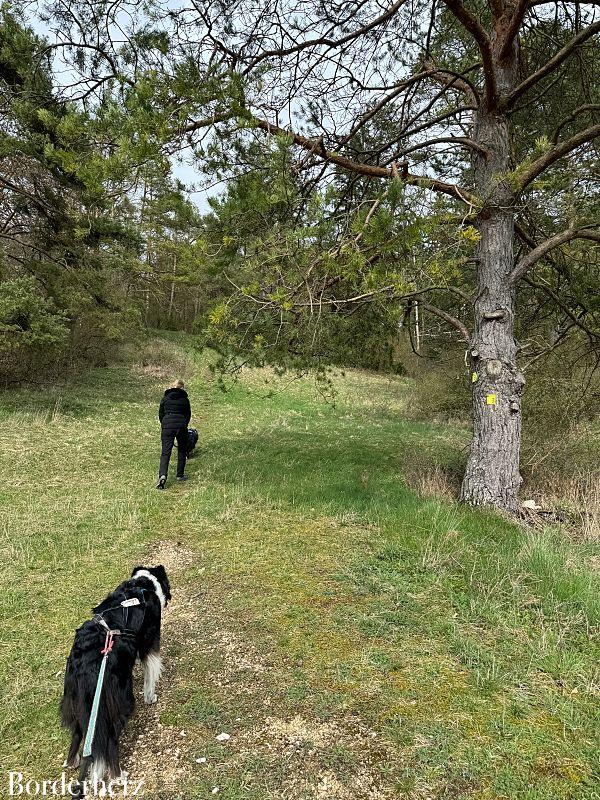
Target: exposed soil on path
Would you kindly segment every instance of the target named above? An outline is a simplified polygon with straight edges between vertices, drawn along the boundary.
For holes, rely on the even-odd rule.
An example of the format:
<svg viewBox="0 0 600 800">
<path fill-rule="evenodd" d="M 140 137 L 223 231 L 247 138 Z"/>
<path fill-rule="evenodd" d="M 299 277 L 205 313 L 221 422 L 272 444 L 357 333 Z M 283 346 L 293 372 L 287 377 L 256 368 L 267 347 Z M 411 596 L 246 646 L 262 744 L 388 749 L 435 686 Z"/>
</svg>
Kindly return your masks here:
<svg viewBox="0 0 600 800">
<path fill-rule="evenodd" d="M 142 779 L 144 784 L 137 795 L 165 800 L 212 797 L 295 800 L 380 800 L 397 795 L 382 783 L 382 772 L 376 765 L 395 761 L 388 745 L 354 715 L 337 719 L 309 719 L 306 714 L 279 715 L 271 684 L 273 665 L 223 619 L 225 611 L 209 587 L 188 585 L 182 576 L 195 559 L 194 553 L 179 543 L 161 542 L 148 555 L 148 561 L 164 564 L 172 582 L 173 600 L 164 613 L 162 642 L 164 670 L 158 689 L 158 703 L 149 707 L 142 702 L 140 675 L 136 673 L 137 710 L 122 739 L 122 767 L 128 774 L 129 795 Z M 168 722 L 189 695 L 196 678 L 199 687 L 208 685 L 216 702 L 197 723 Z"/>
</svg>

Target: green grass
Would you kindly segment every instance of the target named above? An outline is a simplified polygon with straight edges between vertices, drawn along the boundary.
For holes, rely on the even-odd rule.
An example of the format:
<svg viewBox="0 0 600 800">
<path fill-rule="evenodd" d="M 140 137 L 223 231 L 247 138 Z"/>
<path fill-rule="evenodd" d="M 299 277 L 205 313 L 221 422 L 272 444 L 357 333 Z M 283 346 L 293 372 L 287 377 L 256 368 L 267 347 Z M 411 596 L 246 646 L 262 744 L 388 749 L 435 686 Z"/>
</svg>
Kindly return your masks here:
<svg viewBox="0 0 600 800">
<path fill-rule="evenodd" d="M 41 392 L 13 392 L 0 398 L 4 446 L 0 471 L 1 645 L 0 760 L 4 768 L 54 775 L 66 742 L 56 720 L 62 669 L 75 627 L 154 541 L 182 541 L 195 555 L 184 577 L 190 588 L 206 591 L 207 616 L 213 613 L 269 659 L 269 668 L 252 696 L 218 687 L 220 651 L 172 647 L 183 667 L 164 724 L 183 725 L 213 754 L 214 733 L 237 720 L 249 730 L 265 717 L 258 699 L 268 699 L 268 715 L 343 725 L 357 719 L 381 740 L 381 752 L 342 741 L 320 748 L 309 742 L 299 747 L 318 749 L 318 763 L 304 759 L 307 786 L 332 773 L 342 786 L 363 768 L 399 797 L 552 800 L 598 798 L 598 631 L 600 600 L 595 543 L 566 537 L 560 530 L 533 531 L 520 528 L 495 515 L 415 494 L 403 477 L 438 466 L 457 474 L 464 458 L 465 430 L 408 421 L 402 414 L 408 393 L 404 380 L 351 372 L 338 378 L 336 407 L 322 403 L 309 380 L 265 386 L 263 373 L 249 374 L 226 395 L 213 388 L 201 363 L 187 370 L 202 449 L 189 466 L 191 481 L 160 494 L 153 487 L 157 462 L 156 404 L 164 381 L 121 366 L 92 372 L 74 384 Z M 191 761 L 178 797 L 209 797 L 214 784 L 226 798 L 313 797 L 286 786 L 286 765 L 257 753 L 222 759 L 208 776 Z M 240 685 L 254 679 L 241 668 L 235 676 Z"/>
</svg>

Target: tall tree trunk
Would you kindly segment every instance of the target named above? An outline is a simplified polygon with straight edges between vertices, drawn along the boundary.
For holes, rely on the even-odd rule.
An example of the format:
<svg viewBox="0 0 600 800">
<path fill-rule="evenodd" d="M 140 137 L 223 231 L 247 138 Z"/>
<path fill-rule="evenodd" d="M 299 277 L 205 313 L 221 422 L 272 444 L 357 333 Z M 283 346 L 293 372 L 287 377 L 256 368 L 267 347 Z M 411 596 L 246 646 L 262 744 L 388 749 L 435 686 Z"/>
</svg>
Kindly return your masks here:
<svg viewBox="0 0 600 800">
<path fill-rule="evenodd" d="M 513 267 L 514 193 L 505 177 L 511 169 L 511 123 L 500 110 L 488 110 L 484 105 L 478 111 L 474 131 L 475 139 L 490 152 L 487 158 L 478 155 L 475 164 L 475 178 L 479 195 L 485 198 L 485 205 L 479 217 L 477 292 L 474 308 L 473 334 L 470 344 L 473 396 L 473 435 L 468 462 L 462 486 L 462 499 L 474 505 L 491 505 L 514 511 L 518 508 L 517 496 L 521 481 L 519 469 L 521 431 L 521 397 L 525 380 L 517 365 L 517 348 L 514 336 L 515 308 L 515 289 L 507 279 Z M 499 94 L 509 93 L 514 85 L 516 70 L 516 53 L 508 65 L 496 65 Z"/>
<path fill-rule="evenodd" d="M 168 312 L 169 324 L 171 324 L 171 319 L 173 310 L 174 298 L 175 286 L 176 264 L 176 257 L 173 253 L 173 279 L 171 282 L 170 292 L 169 307 Z"/>
<path fill-rule="evenodd" d="M 415 326 L 416 346 L 416 350 L 417 354 L 420 354 L 420 345 L 421 343 L 420 328 L 419 305 L 417 300 L 414 304 L 415 312 Z"/>
</svg>

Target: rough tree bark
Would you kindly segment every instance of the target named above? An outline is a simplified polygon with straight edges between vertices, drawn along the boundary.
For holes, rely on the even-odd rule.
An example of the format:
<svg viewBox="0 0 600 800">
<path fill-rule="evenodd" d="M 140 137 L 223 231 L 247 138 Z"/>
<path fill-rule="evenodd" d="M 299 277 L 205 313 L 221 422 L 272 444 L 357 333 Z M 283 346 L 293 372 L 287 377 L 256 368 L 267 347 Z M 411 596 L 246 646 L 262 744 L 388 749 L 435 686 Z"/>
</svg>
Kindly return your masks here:
<svg viewBox="0 0 600 800">
<path fill-rule="evenodd" d="M 477 291 L 474 307 L 474 324 L 469 348 L 473 391 L 473 434 L 468 461 L 462 487 L 462 499 L 474 505 L 491 505 L 514 511 L 519 507 L 517 497 L 521 479 L 519 469 L 521 430 L 521 398 L 525 380 L 517 365 L 517 347 L 514 335 L 515 311 L 515 287 L 509 276 L 514 266 L 513 249 L 515 197 L 507 176 L 512 167 L 511 123 L 507 115 L 502 112 L 502 99 L 510 94 L 516 84 L 516 45 L 502 63 L 499 57 L 494 57 L 497 92 L 497 102 L 490 107 L 489 100 L 482 103 L 476 115 L 473 138 L 490 152 L 488 158 L 477 154 L 474 168 L 477 191 L 485 202 L 478 219 L 480 238 L 478 246 Z"/>
</svg>

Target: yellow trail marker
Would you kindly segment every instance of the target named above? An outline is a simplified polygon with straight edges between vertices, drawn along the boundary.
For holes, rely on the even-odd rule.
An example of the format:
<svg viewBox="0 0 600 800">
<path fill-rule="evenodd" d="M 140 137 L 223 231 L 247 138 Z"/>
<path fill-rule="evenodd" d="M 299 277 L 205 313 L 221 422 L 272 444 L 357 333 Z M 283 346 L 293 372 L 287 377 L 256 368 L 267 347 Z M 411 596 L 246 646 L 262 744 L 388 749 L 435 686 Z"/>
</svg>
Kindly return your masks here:
<svg viewBox="0 0 600 800">
<path fill-rule="evenodd" d="M 497 397 L 496 394 L 488 394 L 486 397 L 486 404 L 492 406 L 496 405 L 496 401 Z"/>
</svg>

